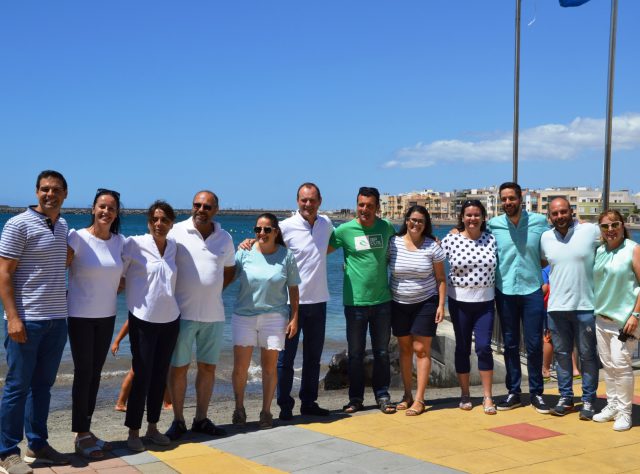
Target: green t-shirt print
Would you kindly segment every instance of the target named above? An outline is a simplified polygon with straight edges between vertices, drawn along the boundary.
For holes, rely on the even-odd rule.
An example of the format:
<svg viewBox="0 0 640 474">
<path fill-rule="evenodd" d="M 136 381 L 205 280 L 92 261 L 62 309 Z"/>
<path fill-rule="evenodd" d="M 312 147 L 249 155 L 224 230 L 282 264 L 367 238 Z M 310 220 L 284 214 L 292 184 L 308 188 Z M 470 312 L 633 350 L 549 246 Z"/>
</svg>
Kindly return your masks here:
<svg viewBox="0 0 640 474">
<path fill-rule="evenodd" d="M 389 239 L 395 232 L 393 225 L 383 219 L 377 219 L 374 225 L 370 227 L 364 227 L 355 219 L 339 226 L 334 232 L 331 238 L 330 245 L 335 248 L 343 248 L 345 266 L 344 271 L 343 304 L 353 306 L 366 306 L 384 303 L 391 300 L 391 295 L 388 284 L 387 261 L 387 250 Z"/>
</svg>

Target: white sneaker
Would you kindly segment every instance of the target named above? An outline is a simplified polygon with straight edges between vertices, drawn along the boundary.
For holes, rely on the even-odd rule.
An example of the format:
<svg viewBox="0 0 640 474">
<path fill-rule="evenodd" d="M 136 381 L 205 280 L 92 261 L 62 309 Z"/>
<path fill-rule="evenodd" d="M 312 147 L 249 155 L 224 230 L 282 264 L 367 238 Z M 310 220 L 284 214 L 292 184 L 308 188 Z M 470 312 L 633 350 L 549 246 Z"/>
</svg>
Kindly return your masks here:
<svg viewBox="0 0 640 474">
<path fill-rule="evenodd" d="M 614 406 L 607 404 L 599 413 L 593 416 L 592 420 L 596 422 L 607 422 L 615 420 L 616 416 L 618 412 Z"/>
<path fill-rule="evenodd" d="M 613 427 L 614 431 L 625 431 L 630 429 L 632 425 L 631 416 L 625 413 L 619 413 L 616 417 Z"/>
</svg>

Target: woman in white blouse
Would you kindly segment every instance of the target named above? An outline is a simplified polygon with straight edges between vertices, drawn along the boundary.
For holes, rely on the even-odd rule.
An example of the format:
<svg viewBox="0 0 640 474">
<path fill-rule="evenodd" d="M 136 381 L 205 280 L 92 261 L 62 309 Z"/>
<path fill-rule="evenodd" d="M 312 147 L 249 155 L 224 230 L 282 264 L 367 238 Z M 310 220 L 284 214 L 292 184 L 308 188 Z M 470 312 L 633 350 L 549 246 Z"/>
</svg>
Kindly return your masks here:
<svg viewBox="0 0 640 474">
<path fill-rule="evenodd" d="M 146 402 L 148 428 L 145 437 L 154 444 L 164 446 L 170 443 L 169 438 L 159 432 L 157 426 L 161 410 L 168 368 L 179 330 L 179 311 L 175 296 L 176 270 L 176 242 L 166 237 L 176 220 L 173 208 L 165 201 L 156 201 L 149 207 L 147 215 L 150 234 L 126 238 L 124 249 L 124 270 L 130 341 L 134 377 L 128 403 L 125 424 L 129 429 L 128 448 L 134 451 L 143 451 L 145 447 L 139 435 Z"/>
<path fill-rule="evenodd" d="M 118 192 L 101 188 L 96 191 L 91 211 L 91 219 L 89 227 L 78 230 L 72 229 L 68 236 L 68 254 L 67 263 L 69 267 L 68 292 L 67 296 L 69 313 L 68 324 L 69 339 L 74 366 L 74 376 L 72 392 L 72 431 L 76 433 L 75 451 L 89 459 L 99 459 L 104 457 L 104 452 L 112 446 L 96 437 L 90 432 L 91 418 L 95 408 L 102 368 L 106 358 L 113 333 L 116 314 L 117 292 L 123 269 L 122 256 L 124 238 L 119 234 L 120 222 L 120 196 Z"/>
</svg>

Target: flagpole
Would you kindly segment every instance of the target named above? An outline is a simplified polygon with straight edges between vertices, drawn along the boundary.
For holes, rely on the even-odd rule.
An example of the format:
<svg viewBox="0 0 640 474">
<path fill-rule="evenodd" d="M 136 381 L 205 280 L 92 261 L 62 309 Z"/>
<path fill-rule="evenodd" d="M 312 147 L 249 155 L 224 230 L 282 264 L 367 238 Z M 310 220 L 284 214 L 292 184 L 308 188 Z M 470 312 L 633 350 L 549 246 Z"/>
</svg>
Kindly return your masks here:
<svg viewBox="0 0 640 474">
<path fill-rule="evenodd" d="M 521 0 L 516 0 L 515 34 L 515 59 L 514 82 L 514 108 L 513 131 L 513 182 L 518 182 L 518 174 L 519 122 L 519 93 L 520 71 L 520 35 L 521 13 Z"/>
<path fill-rule="evenodd" d="M 609 56 L 608 83 L 605 140 L 604 172 L 602 198 L 602 211 L 609 209 L 610 180 L 611 154 L 612 119 L 615 63 L 616 35 L 617 27 L 617 10 L 618 0 L 611 0 L 611 7 Z"/>
</svg>

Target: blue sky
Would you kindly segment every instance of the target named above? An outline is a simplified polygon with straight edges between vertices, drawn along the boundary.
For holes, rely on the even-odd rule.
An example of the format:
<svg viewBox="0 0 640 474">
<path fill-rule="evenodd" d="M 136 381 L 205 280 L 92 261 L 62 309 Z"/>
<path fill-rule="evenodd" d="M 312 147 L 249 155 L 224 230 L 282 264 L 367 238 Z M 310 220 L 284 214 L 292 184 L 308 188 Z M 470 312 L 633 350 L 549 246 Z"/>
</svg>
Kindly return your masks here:
<svg viewBox="0 0 640 474">
<path fill-rule="evenodd" d="M 222 207 L 293 207 L 297 185 L 310 179 L 322 188 L 325 209 L 353 207 L 358 186 L 377 186 L 383 193 L 487 186 L 511 179 L 511 134 L 513 118 L 514 1 L 350 0 L 316 2 L 295 0 L 182 1 L 138 0 L 36 2 L 25 0 L 0 3 L 0 157 L 2 164 L 1 204 L 23 205 L 34 202 L 34 178 L 42 168 L 62 170 L 70 184 L 67 206 L 88 206 L 97 186 L 119 189 L 126 207 L 143 207 L 160 197 L 179 207 L 188 207 L 194 191 L 208 187 L 219 193 Z M 522 0 L 520 184 L 529 187 L 581 185 L 601 187 L 606 98 L 610 0 L 593 0 L 578 8 L 561 8 L 556 0 Z M 612 187 L 640 191 L 635 170 L 640 146 L 640 64 L 638 58 L 640 1 L 619 0 L 615 90 Z"/>
</svg>

